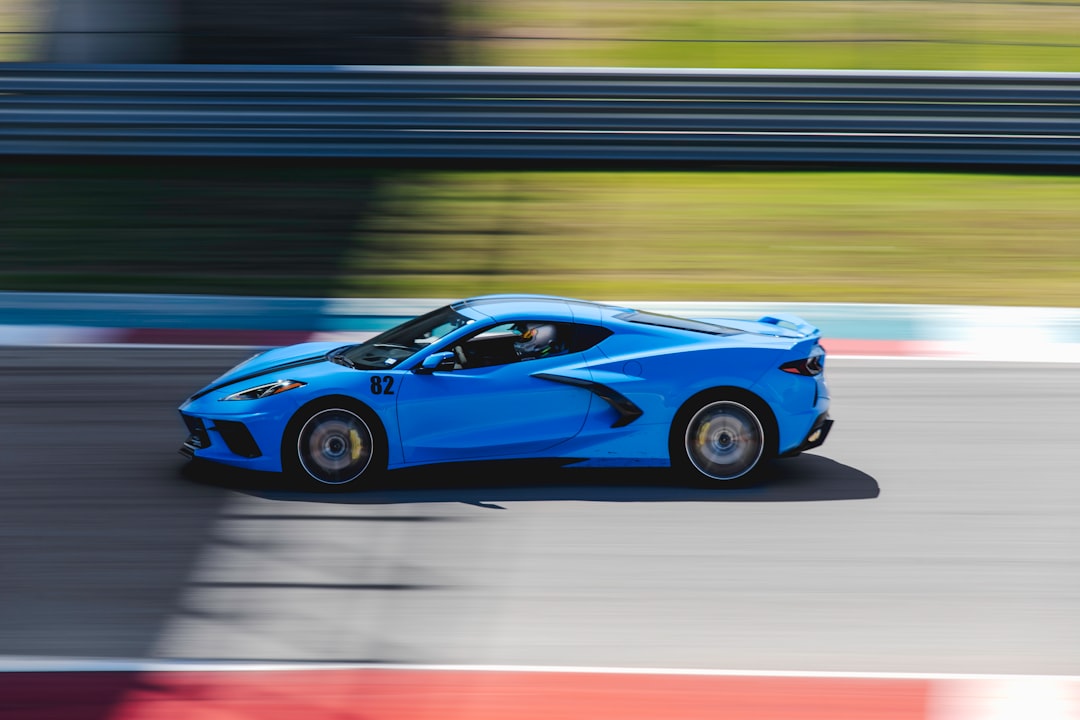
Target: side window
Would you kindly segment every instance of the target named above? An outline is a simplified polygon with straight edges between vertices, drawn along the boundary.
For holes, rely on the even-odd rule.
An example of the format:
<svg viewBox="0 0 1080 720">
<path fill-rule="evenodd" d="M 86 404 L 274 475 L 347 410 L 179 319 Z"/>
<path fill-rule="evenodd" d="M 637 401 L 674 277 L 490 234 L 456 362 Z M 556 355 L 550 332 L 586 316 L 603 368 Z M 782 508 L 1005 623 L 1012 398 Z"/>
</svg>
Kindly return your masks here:
<svg viewBox="0 0 1080 720">
<path fill-rule="evenodd" d="M 529 360 L 541 358 L 555 357 L 568 354 L 570 346 L 569 340 L 572 336 L 573 325 L 568 323 L 559 323 L 536 321 L 514 323 L 514 330 L 518 335 L 514 342 L 515 352 L 520 360 Z"/>
<path fill-rule="evenodd" d="M 472 369 L 559 356 L 583 351 L 594 346 L 611 335 L 611 331 L 598 326 L 563 322 L 523 321 L 513 321 L 499 324 L 473 334 L 454 347 L 458 369 Z"/>
<path fill-rule="evenodd" d="M 611 330 L 598 326 L 586 324 L 575 324 L 573 327 L 573 334 L 570 340 L 571 346 L 569 352 L 582 352 L 598 344 L 608 337 L 613 334 Z"/>
<path fill-rule="evenodd" d="M 487 367 L 562 355 L 572 351 L 574 332 L 572 323 L 533 321 L 515 321 L 498 324 L 472 335 L 454 348 L 458 367 L 465 369 Z"/>
</svg>

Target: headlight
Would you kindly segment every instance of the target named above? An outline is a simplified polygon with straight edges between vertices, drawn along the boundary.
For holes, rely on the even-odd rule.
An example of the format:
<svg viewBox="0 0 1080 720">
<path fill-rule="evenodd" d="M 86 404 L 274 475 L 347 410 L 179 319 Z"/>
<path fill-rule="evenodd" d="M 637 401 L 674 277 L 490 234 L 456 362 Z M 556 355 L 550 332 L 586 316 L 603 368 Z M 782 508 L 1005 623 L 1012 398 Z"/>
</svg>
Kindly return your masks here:
<svg viewBox="0 0 1080 720">
<path fill-rule="evenodd" d="M 278 394 L 304 386 L 307 383 L 291 380 L 278 380 L 273 382 L 249 388 L 229 395 L 222 399 L 227 401 L 238 400 L 252 400 L 259 399 Z"/>
</svg>

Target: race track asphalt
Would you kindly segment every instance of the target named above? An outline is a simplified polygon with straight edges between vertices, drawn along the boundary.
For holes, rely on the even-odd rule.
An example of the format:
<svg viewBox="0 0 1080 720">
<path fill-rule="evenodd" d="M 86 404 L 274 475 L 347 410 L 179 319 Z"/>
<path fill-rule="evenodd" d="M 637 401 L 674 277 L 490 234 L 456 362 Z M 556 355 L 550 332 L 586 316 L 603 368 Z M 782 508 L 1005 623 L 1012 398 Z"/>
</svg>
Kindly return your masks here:
<svg viewBox="0 0 1080 720">
<path fill-rule="evenodd" d="M 175 409 L 185 396 L 248 354 L 240 349 L 0 348 L 0 373 L 5 385 L 0 410 L 0 657 L 85 657 L 616 666 L 819 671 L 1080 674 L 1080 442 L 1080 366 L 833 358 L 829 368 L 836 425 L 824 448 L 778 464 L 773 479 L 759 488 L 724 492 L 670 486 L 662 470 L 538 469 L 513 465 L 443 467 L 397 474 L 370 492 L 326 495 L 293 492 L 274 478 L 187 470 L 177 449 L 185 434 Z"/>
</svg>

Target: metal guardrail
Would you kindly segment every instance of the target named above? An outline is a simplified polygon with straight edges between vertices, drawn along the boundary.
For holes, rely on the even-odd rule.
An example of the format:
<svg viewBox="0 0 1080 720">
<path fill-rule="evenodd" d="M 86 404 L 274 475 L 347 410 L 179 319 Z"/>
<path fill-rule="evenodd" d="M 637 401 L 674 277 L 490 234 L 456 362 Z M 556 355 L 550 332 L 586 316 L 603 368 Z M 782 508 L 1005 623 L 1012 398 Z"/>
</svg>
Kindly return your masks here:
<svg viewBox="0 0 1080 720">
<path fill-rule="evenodd" d="M 54 155 L 355 158 L 378 159 L 533 161 L 736 162 L 878 164 L 1080 166 L 1080 73 L 974 73 L 877 71 L 792 71 L 477 67 L 100 65 L 86 66 L 0 64 L 0 155 Z"/>
</svg>

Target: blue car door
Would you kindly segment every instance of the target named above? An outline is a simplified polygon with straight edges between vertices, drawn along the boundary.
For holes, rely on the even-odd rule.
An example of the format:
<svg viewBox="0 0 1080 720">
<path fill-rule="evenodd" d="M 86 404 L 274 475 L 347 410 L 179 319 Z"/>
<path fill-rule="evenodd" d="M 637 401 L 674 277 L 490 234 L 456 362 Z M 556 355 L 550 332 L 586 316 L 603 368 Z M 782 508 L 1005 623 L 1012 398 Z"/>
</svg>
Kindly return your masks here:
<svg viewBox="0 0 1080 720">
<path fill-rule="evenodd" d="M 564 364 L 583 360 L 581 352 L 524 360 L 504 360 L 478 367 L 460 366 L 456 369 L 424 374 L 411 374 L 402 380 L 397 397 L 397 411 L 405 462 L 435 462 L 541 454 L 574 436 L 582 429 L 593 395 L 586 389 L 534 377 Z"/>
</svg>

